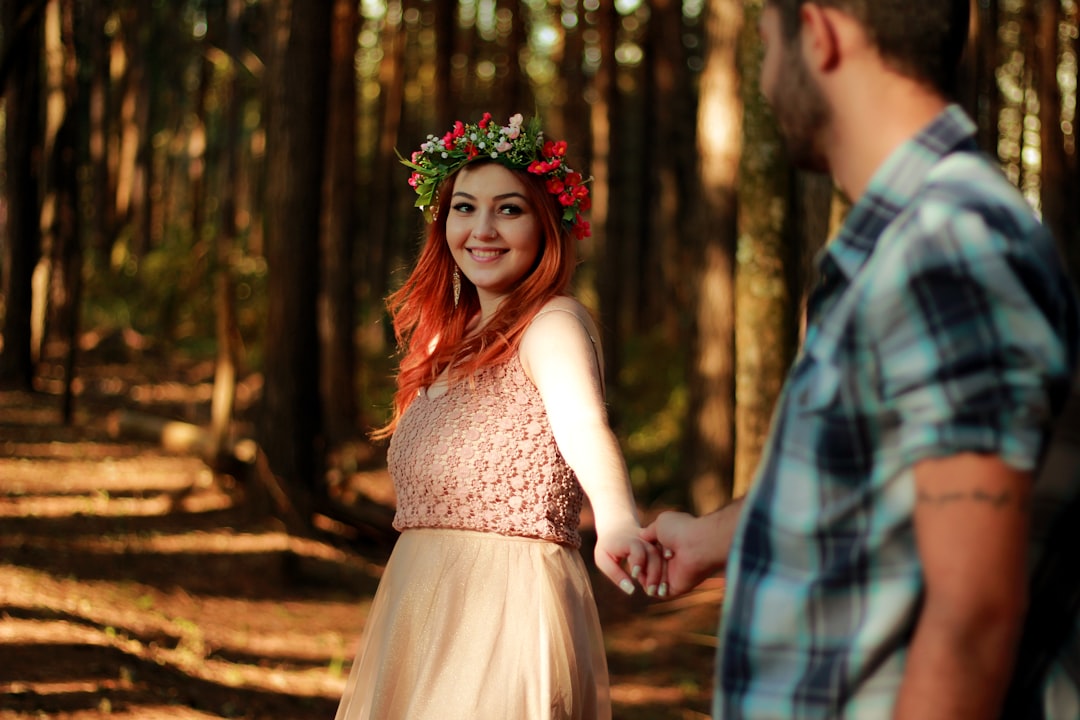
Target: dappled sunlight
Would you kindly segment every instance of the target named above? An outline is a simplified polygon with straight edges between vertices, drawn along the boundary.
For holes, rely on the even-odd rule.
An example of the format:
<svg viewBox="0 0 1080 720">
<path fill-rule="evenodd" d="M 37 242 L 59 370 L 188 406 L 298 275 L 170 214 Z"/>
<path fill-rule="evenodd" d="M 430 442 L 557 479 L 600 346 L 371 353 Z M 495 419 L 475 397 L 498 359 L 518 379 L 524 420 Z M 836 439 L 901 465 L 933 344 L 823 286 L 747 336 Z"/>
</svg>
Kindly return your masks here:
<svg viewBox="0 0 1080 720">
<path fill-rule="evenodd" d="M 215 476 L 197 456 L 166 452 L 160 443 L 132 439 L 107 422 L 116 409 L 103 414 L 83 408 L 74 427 L 59 426 L 55 396 L 0 392 L 5 440 L 0 443 L 0 605 L 0 720 L 25 720 L 41 711 L 67 720 L 111 718 L 210 720 L 224 717 L 323 720 L 332 716 L 359 645 L 370 603 L 386 563 L 386 548 L 361 549 L 329 538 L 357 537 L 341 528 L 319 538 L 291 535 L 280 522 L 247 506 L 244 480 Z M 678 601 L 655 603 L 639 593 L 630 599 L 593 571 L 592 577 L 608 650 L 615 714 L 622 720 L 706 717 L 713 649 L 703 639 L 714 631 L 721 592 L 705 590 Z M 393 490 L 384 466 L 355 465 L 332 490 L 350 502 L 393 505 Z M 587 539 L 582 556 L 591 560 L 592 522 L 587 510 L 581 527 Z M 155 395 L 183 404 L 183 394 L 167 391 Z M 316 525 L 341 524 L 316 514 Z"/>
<path fill-rule="evenodd" d="M 67 517 L 75 515 L 93 515 L 103 517 L 140 517 L 163 516 L 174 512 L 197 513 L 227 509 L 233 505 L 230 498 L 219 495 L 187 496 L 176 499 L 167 495 L 148 498 L 122 498 L 110 497 L 106 491 L 93 495 L 42 498 L 34 497 L 17 498 L 13 500 L 0 500 L 0 517 Z"/>
</svg>

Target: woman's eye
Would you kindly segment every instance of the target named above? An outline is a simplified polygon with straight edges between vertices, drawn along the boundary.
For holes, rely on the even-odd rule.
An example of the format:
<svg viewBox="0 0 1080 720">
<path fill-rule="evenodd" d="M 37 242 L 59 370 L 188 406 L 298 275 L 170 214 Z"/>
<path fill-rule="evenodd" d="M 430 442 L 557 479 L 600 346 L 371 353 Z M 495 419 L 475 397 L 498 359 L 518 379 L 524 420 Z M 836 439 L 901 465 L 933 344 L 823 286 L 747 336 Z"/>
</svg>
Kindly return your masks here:
<svg viewBox="0 0 1080 720">
<path fill-rule="evenodd" d="M 453 205 L 452 209 L 458 212 L 466 213 L 471 211 L 474 207 L 472 205 L 466 202 L 460 202 Z"/>
<path fill-rule="evenodd" d="M 505 215 L 520 215 L 523 211 L 521 206 L 511 204 L 500 207 L 499 212 Z"/>
</svg>

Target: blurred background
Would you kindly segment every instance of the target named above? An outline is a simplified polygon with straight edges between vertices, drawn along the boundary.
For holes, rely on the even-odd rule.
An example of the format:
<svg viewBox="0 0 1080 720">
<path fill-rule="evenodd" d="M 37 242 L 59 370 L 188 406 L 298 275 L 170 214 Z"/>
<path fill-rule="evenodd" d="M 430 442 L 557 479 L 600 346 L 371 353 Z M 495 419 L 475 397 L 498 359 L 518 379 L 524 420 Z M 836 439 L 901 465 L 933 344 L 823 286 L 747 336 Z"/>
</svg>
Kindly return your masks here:
<svg viewBox="0 0 1080 720">
<path fill-rule="evenodd" d="M 2 0 L 0 208 L 0 555 L 0 634 L 16 660 L 0 668 L 0 713 L 120 712 L 154 697 L 176 718 L 190 691 L 221 717 L 318 717 L 340 687 L 373 582 L 393 536 L 384 449 L 366 435 L 387 420 L 396 352 L 382 301 L 405 277 L 421 241 L 422 221 L 399 159 L 459 120 L 540 114 L 550 139 L 567 139 L 570 164 L 591 179 L 593 236 L 584 242 L 576 289 L 603 326 L 611 415 L 645 516 L 667 506 L 706 512 L 747 490 L 761 451 L 772 407 L 798 341 L 813 258 L 848 207 L 827 179 L 793 171 L 758 89 L 760 0 Z M 979 141 L 1054 231 L 1067 263 L 1080 270 L 1080 180 L 1075 133 L 1079 12 L 1077 0 L 976 0 L 958 99 L 979 124 Z M 612 652 L 618 717 L 699 717 L 706 709 L 719 583 L 682 605 L 651 606 L 601 594 L 606 625 L 631 646 Z M 103 671 L 78 686 L 58 658 L 79 659 L 89 646 Z M 283 712 L 279 692 L 303 674 L 314 683 L 308 705 Z M 292 627 L 280 648 L 327 632 L 329 646 L 279 653 L 266 638 L 271 628 Z M 210 603 L 254 594 L 275 608 Z M 238 637 L 235 619 L 276 617 Z M 265 707 L 236 689 L 266 684 Z M 287 678 L 251 680 L 259 667 Z"/>
</svg>

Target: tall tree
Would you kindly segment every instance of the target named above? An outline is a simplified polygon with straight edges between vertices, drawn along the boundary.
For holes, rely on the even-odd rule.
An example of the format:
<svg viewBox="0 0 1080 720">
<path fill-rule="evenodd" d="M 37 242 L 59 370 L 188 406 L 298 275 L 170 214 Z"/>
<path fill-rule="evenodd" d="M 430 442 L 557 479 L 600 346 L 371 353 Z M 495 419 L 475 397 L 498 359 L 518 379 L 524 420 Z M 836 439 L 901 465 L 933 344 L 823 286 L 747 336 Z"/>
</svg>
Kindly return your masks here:
<svg viewBox="0 0 1080 720">
<path fill-rule="evenodd" d="M 401 208 L 394 202 L 396 184 L 393 177 L 401 177 L 397 169 L 396 151 L 403 112 L 406 80 L 404 70 L 405 65 L 406 33 L 403 24 L 402 0 L 393 0 L 387 4 L 381 35 L 384 58 L 379 67 L 380 100 L 378 134 L 372 171 L 367 180 L 367 195 L 370 204 L 367 257 L 369 264 L 370 290 L 372 298 L 381 298 L 386 294 L 393 252 L 393 229 L 399 227 L 392 221 Z"/>
<path fill-rule="evenodd" d="M 40 254 L 39 206 L 40 154 L 42 145 L 40 60 L 43 47 L 42 13 L 46 3 L 35 0 L 8 0 L 2 4 L 5 46 L 2 78 L 5 103 L 5 133 L 7 177 L 7 242 L 3 243 L 3 296 L 5 301 L 4 340 L 0 356 L 0 383 L 25 390 L 32 389 L 34 365 L 31 349 L 32 276 Z"/>
<path fill-rule="evenodd" d="M 1076 201 L 1080 188 L 1075 185 L 1075 176 L 1070 170 L 1064 133 L 1062 129 L 1064 108 L 1059 70 L 1062 66 L 1062 29 L 1064 16 L 1061 0 L 1033 0 L 1030 10 L 1038 39 L 1035 45 L 1036 56 L 1032 61 L 1035 87 L 1038 97 L 1041 159 L 1040 196 L 1043 217 L 1064 251 L 1070 251 L 1080 235 L 1080 205 Z M 1075 89 L 1076 79 L 1075 73 L 1070 82 Z M 1077 256 L 1074 249 L 1070 254 L 1075 262 Z"/>
<path fill-rule="evenodd" d="M 619 328 L 622 282 L 618 270 L 621 266 L 619 255 L 620 222 L 617 198 L 620 118 L 617 111 L 618 94 L 616 52 L 616 36 L 620 18 L 612 3 L 601 3 L 597 13 L 597 31 L 600 62 L 594 78 L 594 99 L 590 119 L 593 155 L 592 226 L 597 256 L 603 269 L 598 279 L 599 305 L 606 377 L 616 379 L 621 361 Z"/>
<path fill-rule="evenodd" d="M 696 513 L 711 511 L 732 497 L 734 464 L 735 285 L 734 272 L 736 184 L 740 154 L 742 112 L 736 63 L 738 40 L 743 24 L 742 3 L 735 0 L 708 0 L 705 23 L 705 60 L 700 85 L 697 132 L 700 160 L 701 192 L 701 216 L 694 237 L 698 239 L 695 285 L 695 322 L 689 381 L 689 426 L 684 437 L 688 447 L 684 456 L 691 500 Z"/>
<path fill-rule="evenodd" d="M 320 368 L 317 316 L 319 269 L 319 238 L 324 167 L 331 14 L 330 3 L 296 0 L 274 0 L 269 4 L 271 44 L 266 86 L 267 93 L 265 235 L 268 271 L 268 300 L 264 352 L 264 389 L 259 436 L 273 471 L 292 485 L 294 498 L 310 497 L 321 478 L 319 444 L 322 439 L 319 374 Z"/>
<path fill-rule="evenodd" d="M 434 101 L 434 126 L 438 128 L 449 127 L 454 120 L 452 107 L 453 87 L 452 63 L 454 51 L 456 26 L 455 21 L 455 13 L 456 3 L 446 2 L 436 2 L 434 6 L 434 26 L 436 42 L 434 53 L 435 73 L 434 84 L 435 88 Z"/>
<path fill-rule="evenodd" d="M 107 255 L 109 240 L 114 233 L 115 207 L 108 189 L 112 186 L 108 161 L 110 103 L 111 99 L 108 53 L 109 41 L 104 29 L 109 10 L 104 3 L 86 1 L 84 5 L 85 20 L 77 25 L 76 30 L 86 37 L 81 43 L 86 49 L 82 66 L 82 81 L 86 83 L 84 104 L 86 108 L 89 174 L 93 179 L 86 187 L 88 210 L 87 245 L 96 268 L 103 268 Z"/>
<path fill-rule="evenodd" d="M 64 385 L 62 414 L 65 424 L 72 424 L 74 415 L 74 381 L 82 287 L 82 258 L 78 168 L 81 160 L 78 138 L 82 116 L 78 82 L 79 60 L 75 38 L 76 14 L 76 0 L 61 0 L 49 8 L 47 42 L 58 60 L 57 75 L 49 84 L 55 83 L 58 95 L 50 110 L 56 114 L 55 136 L 50 143 L 47 203 L 49 210 L 48 243 L 50 273 L 48 299 L 49 334 L 59 340 L 58 345 L 64 348 Z"/>
<path fill-rule="evenodd" d="M 355 435 L 357 422 L 354 341 L 353 248 L 355 227 L 356 155 L 356 118 L 355 61 L 359 20 L 357 5 L 353 0 L 335 0 L 331 48 L 329 121 L 326 148 L 326 179 L 322 227 L 322 277 L 319 300 L 319 326 L 322 356 L 321 385 L 328 448 L 333 450 Z"/>
<path fill-rule="evenodd" d="M 683 34 L 682 4 L 673 0 L 658 0 L 654 2 L 646 36 L 646 54 L 651 80 L 648 86 L 652 96 L 644 103 L 643 143 L 641 181 L 645 186 L 642 205 L 649 208 L 647 241 L 639 268 L 643 297 L 637 310 L 639 330 L 654 327 L 662 328 L 668 343 L 677 343 L 682 324 L 680 316 L 686 308 L 681 286 L 684 269 L 682 260 L 686 210 L 684 202 L 694 190 L 689 178 L 693 175 L 685 169 L 685 138 L 692 135 L 691 76 L 687 69 L 687 60 Z"/>
<path fill-rule="evenodd" d="M 777 213 L 774 208 L 787 206 L 792 177 L 784 152 L 782 140 L 760 89 L 760 67 L 763 50 L 759 34 L 753 32 L 741 33 L 739 56 L 743 118 L 743 146 L 738 189 L 738 234 L 736 282 L 736 443 L 734 496 L 744 495 L 750 487 L 767 437 L 772 411 L 792 355 L 793 326 L 796 314 L 790 292 L 789 273 L 797 258 L 789 233 L 791 212 Z M 762 0 L 752 0 L 745 4 L 745 26 L 756 27 L 762 10 Z"/>
<path fill-rule="evenodd" d="M 243 49 L 241 25 L 244 5 L 243 0 L 227 0 L 224 19 L 227 71 L 223 91 L 222 141 L 216 144 L 220 165 L 220 220 L 214 248 L 215 337 L 216 341 L 215 372 L 211 406 L 209 458 L 216 463 L 225 455 L 234 409 L 240 347 L 236 303 L 236 290 L 232 264 L 233 253 L 238 244 L 238 182 L 241 150 L 240 137 L 240 113 L 242 98 L 242 70 L 239 59 Z"/>
</svg>

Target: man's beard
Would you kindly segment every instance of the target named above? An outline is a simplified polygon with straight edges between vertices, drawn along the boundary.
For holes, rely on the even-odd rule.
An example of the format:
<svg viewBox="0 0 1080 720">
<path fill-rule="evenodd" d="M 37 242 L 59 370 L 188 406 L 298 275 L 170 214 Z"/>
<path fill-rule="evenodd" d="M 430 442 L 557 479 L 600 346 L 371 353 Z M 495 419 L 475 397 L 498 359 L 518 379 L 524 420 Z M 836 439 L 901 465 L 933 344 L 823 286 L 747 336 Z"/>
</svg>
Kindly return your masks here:
<svg viewBox="0 0 1080 720">
<path fill-rule="evenodd" d="M 823 146 L 823 130 L 829 120 L 830 110 L 820 89 L 808 72 L 796 42 L 785 50 L 772 98 L 773 111 L 785 140 L 790 160 L 795 167 L 812 172 L 828 173 L 830 168 Z"/>
</svg>

